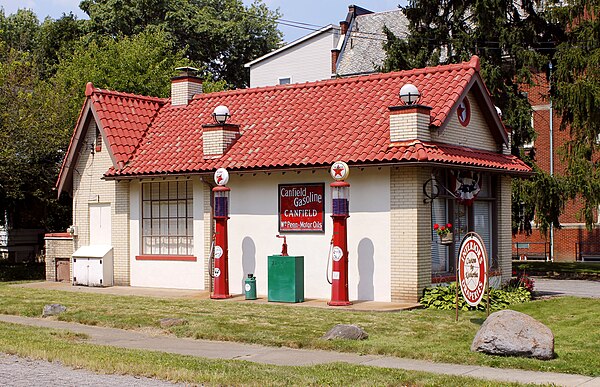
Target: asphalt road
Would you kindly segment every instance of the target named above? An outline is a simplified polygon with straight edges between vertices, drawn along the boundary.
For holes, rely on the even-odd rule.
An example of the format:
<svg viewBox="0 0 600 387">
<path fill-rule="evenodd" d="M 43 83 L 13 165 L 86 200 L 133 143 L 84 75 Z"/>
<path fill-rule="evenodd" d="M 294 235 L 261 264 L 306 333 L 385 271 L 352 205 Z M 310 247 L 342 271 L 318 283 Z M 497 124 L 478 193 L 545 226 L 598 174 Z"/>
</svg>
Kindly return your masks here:
<svg viewBox="0 0 600 387">
<path fill-rule="evenodd" d="M 152 379 L 122 375 L 110 375 L 98 374 L 82 369 L 74 369 L 64 366 L 57 362 L 51 362 L 22 358 L 15 356 L 0 353 L 0 386 L 20 387 L 41 386 L 50 387 L 59 386 L 98 387 L 96 386 L 111 387 L 163 387 L 184 386 L 181 384 L 174 384 L 169 382 Z"/>
<path fill-rule="evenodd" d="M 573 296 L 589 298 L 600 298 L 600 282 L 595 281 L 573 280 L 558 280 L 535 277 L 534 289 L 539 295 L 558 296 Z"/>
</svg>

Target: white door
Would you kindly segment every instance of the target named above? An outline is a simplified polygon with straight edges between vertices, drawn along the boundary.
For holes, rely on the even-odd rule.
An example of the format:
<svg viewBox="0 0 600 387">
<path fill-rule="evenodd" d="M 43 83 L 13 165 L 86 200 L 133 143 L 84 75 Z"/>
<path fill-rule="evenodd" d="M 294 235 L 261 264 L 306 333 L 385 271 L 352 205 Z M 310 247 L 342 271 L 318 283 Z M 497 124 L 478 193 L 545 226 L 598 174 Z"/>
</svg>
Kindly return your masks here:
<svg viewBox="0 0 600 387">
<path fill-rule="evenodd" d="M 83 285 L 88 286 L 89 282 L 89 258 L 73 258 L 73 281 L 75 285 Z"/>
<path fill-rule="evenodd" d="M 89 259 L 88 264 L 88 286 L 103 286 L 103 269 L 102 265 L 103 259 Z"/>
<path fill-rule="evenodd" d="M 111 245 L 111 204 L 90 204 L 89 206 L 90 218 L 90 245 Z"/>
</svg>

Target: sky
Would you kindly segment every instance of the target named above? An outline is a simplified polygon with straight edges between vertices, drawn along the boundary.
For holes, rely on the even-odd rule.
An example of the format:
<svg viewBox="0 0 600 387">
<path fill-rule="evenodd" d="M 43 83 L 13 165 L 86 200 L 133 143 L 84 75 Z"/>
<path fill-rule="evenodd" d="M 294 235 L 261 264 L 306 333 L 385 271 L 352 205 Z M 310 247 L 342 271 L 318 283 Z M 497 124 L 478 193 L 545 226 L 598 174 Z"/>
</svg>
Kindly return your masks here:
<svg viewBox="0 0 600 387">
<path fill-rule="evenodd" d="M 319 26 L 325 26 L 329 24 L 338 25 L 339 21 L 345 19 L 349 5 L 354 4 L 376 12 L 386 11 L 396 9 L 399 4 L 406 4 L 406 0 L 365 0 L 361 1 L 345 0 L 262 0 L 271 9 L 279 8 L 283 20 L 310 24 L 304 28 L 291 27 L 280 24 L 280 29 L 284 34 L 284 42 L 291 42 L 310 33 Z M 6 15 L 13 13 L 20 8 L 27 8 L 33 10 L 41 21 L 47 16 L 57 19 L 64 13 L 72 12 L 80 18 L 87 17 L 79 8 L 79 0 L 0 0 L 0 4 Z M 243 0 L 244 4 L 251 4 L 253 0 Z"/>
</svg>

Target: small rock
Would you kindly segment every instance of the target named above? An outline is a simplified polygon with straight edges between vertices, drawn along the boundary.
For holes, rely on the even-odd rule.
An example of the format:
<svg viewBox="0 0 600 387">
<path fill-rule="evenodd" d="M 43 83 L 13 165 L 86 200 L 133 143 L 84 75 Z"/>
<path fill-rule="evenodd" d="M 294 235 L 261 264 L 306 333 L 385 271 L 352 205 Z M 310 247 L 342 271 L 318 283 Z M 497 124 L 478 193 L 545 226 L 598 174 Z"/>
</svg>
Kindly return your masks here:
<svg viewBox="0 0 600 387">
<path fill-rule="evenodd" d="M 164 318 L 160 320 L 160 324 L 161 328 L 171 328 L 169 327 L 184 325 L 188 323 L 187 320 L 179 318 Z"/>
<path fill-rule="evenodd" d="M 359 340 L 363 340 L 368 338 L 368 334 L 361 328 L 355 325 L 339 324 L 329 330 L 329 331 L 321 338 L 325 340 L 340 339 Z"/>
<path fill-rule="evenodd" d="M 471 346 L 471 351 L 476 351 L 494 355 L 530 357 L 545 360 L 552 359 L 554 355 L 554 337 L 552 331 L 545 325 L 531 317 L 525 314 L 511 310 L 503 310 L 491 314 L 482 325 L 475 337 Z"/>
<path fill-rule="evenodd" d="M 44 306 L 43 310 L 42 317 L 45 317 L 57 315 L 66 311 L 68 309 L 64 306 L 59 304 L 49 304 Z"/>
</svg>

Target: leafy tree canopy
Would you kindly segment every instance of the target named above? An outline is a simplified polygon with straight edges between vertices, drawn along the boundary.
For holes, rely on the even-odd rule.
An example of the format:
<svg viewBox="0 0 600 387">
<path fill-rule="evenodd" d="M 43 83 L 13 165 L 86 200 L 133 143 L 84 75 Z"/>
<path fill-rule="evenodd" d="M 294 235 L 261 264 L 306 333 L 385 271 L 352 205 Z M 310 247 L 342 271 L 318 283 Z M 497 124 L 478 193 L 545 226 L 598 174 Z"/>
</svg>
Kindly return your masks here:
<svg viewBox="0 0 600 387">
<path fill-rule="evenodd" d="M 90 16 L 89 28 L 92 33 L 101 36 L 117 37 L 122 35 L 129 36 L 141 33 L 150 27 L 159 27 L 170 35 L 175 47 L 184 49 L 185 54 L 191 61 L 203 64 L 206 72 L 212 74 L 216 80 L 224 80 L 233 87 L 243 87 L 248 85 L 248 77 L 243 65 L 248 62 L 277 48 L 281 41 L 281 33 L 277 29 L 275 20 L 279 17 L 279 13 L 269 10 L 262 2 L 257 2 L 247 7 L 239 0 L 82 0 L 79 7 Z"/>
</svg>

